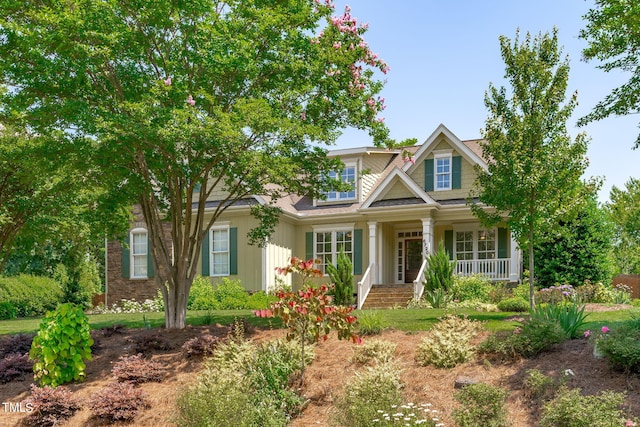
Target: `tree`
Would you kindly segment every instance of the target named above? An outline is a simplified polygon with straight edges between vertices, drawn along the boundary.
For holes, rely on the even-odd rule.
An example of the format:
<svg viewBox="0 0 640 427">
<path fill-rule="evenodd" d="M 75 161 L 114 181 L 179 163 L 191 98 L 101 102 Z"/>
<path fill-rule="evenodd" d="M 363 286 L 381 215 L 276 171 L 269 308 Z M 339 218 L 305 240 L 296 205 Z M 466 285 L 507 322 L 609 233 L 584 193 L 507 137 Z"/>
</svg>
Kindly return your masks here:
<svg viewBox="0 0 640 427">
<path fill-rule="evenodd" d="M 121 197 L 127 196 L 140 203 L 148 229 L 156 280 L 163 292 L 167 328 L 184 328 L 188 293 L 197 269 L 197 255 L 209 228 L 230 205 L 256 194 L 269 201 L 290 193 L 320 197 L 336 183 L 317 178 L 342 167 L 339 161 L 328 159 L 322 144 L 332 144 L 346 125 L 368 130 L 377 144 L 387 139 L 388 131 L 378 113 L 385 105 L 377 95 L 383 86 L 375 74 L 389 70 L 362 38 L 367 29 L 346 11 L 335 17 L 331 1 L 305 0 L 152 1 L 104 2 L 95 0 L 45 1 L 34 4 L 11 0 L 0 3 L 0 74 L 15 90 L 2 99 L 37 129 L 58 129 L 96 143 L 90 157 L 104 173 L 104 180 Z M 279 209 L 267 203 L 252 209 L 260 224 L 248 235 L 253 243 L 263 243 L 276 224 Z M 214 190 L 222 190 L 226 197 L 205 217 L 205 203 Z M 162 221 L 171 224 L 171 246 L 162 240 Z"/>
<path fill-rule="evenodd" d="M 583 18 L 587 21 L 587 26 L 580 32 L 580 36 L 590 44 L 582 51 L 586 60 L 597 60 L 602 63 L 597 67 L 607 72 L 618 69 L 632 74 L 630 80 L 621 86 L 615 89 L 602 101 L 597 104 L 591 113 L 581 119 L 578 124 L 583 125 L 591 121 L 598 120 L 614 115 L 638 114 L 640 111 L 640 5 L 636 0 L 596 0 L 595 5 Z M 640 134 L 634 143 L 634 148 L 640 147 Z"/>
<path fill-rule="evenodd" d="M 613 273 L 612 268 L 613 229 L 604 208 L 599 206 L 595 194 L 586 200 L 584 205 L 575 218 L 565 221 L 561 220 L 558 226 L 548 231 L 545 229 L 541 230 L 543 244 L 535 244 L 534 253 L 536 264 L 536 277 L 540 286 L 546 287 L 557 284 L 569 284 L 575 286 L 582 284 L 586 281 L 609 283 Z"/>
<path fill-rule="evenodd" d="M 611 221 L 614 225 L 615 240 L 614 251 L 614 256 L 618 272 L 625 274 L 640 274 L 640 179 L 631 178 L 626 183 L 624 189 L 620 189 L 614 186 L 611 191 L 610 196 L 610 202 L 605 205 Z"/>
<path fill-rule="evenodd" d="M 503 86 L 499 89 L 491 84 L 484 100 L 489 112 L 481 145 L 488 169 L 478 167 L 474 191 L 479 202 L 472 202 L 472 210 L 486 227 L 506 222 L 521 249 L 528 248 L 529 264 L 530 306 L 534 308 L 534 245 L 542 240 L 542 229 L 553 230 L 561 219 L 569 220 L 580 200 L 580 191 L 583 187 L 580 178 L 587 165 L 586 156 L 587 142 L 585 134 L 579 134 L 573 142 L 566 129 L 566 123 L 577 103 L 575 94 L 565 104 L 565 95 L 569 73 L 568 59 L 562 60 L 557 40 L 557 32 L 541 34 L 532 39 L 529 33 L 521 44 L 518 33 L 513 43 L 505 36 L 500 37 L 501 54 L 506 66 L 505 77 L 511 85 L 511 96 Z"/>
</svg>

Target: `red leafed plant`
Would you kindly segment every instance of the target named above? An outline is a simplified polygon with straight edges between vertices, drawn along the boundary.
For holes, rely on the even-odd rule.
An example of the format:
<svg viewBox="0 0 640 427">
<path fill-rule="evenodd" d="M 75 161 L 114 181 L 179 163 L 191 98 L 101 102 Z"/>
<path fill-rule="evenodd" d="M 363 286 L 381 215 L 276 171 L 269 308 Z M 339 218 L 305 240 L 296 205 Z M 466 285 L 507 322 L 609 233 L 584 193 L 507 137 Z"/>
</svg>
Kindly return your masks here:
<svg viewBox="0 0 640 427">
<path fill-rule="evenodd" d="M 277 273 L 284 275 L 294 271 L 302 276 L 302 286 L 300 290 L 291 292 L 279 291 L 275 294 L 279 300 L 271 303 L 268 309 L 258 310 L 253 313 L 260 317 L 279 317 L 289 329 L 287 336 L 288 341 L 297 337 L 301 343 L 301 350 L 302 364 L 300 381 L 302 384 L 304 373 L 304 346 L 306 341 L 312 338 L 317 342 L 321 337 L 326 340 L 330 331 L 335 328 L 339 339 L 350 339 L 355 343 L 360 343 L 361 339 L 354 331 L 357 318 L 351 314 L 353 307 L 337 306 L 332 305 L 332 296 L 328 295 L 329 288 L 324 284 L 318 287 L 311 285 L 311 277 L 322 277 L 322 272 L 314 267 L 316 262 L 312 259 L 305 261 L 292 257 L 288 266 L 276 269 Z"/>
</svg>

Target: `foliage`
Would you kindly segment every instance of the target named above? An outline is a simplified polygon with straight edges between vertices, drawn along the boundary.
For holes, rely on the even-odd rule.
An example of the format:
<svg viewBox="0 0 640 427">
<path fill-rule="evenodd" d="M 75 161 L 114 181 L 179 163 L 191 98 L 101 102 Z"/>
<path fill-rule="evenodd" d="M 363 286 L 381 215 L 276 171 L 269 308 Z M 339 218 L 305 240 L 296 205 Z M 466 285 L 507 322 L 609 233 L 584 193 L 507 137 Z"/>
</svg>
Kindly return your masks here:
<svg viewBox="0 0 640 427">
<path fill-rule="evenodd" d="M 131 383 L 124 383 L 117 382 L 109 384 L 91 395 L 88 405 L 94 417 L 112 423 L 124 421 L 130 421 L 134 419 L 138 411 L 149 406 L 146 399 L 146 395 L 142 390 L 135 388 Z"/>
<path fill-rule="evenodd" d="M 80 401 L 73 394 L 70 390 L 63 386 L 53 388 L 48 386 L 41 388 L 31 384 L 31 396 L 26 399 L 25 404 L 33 410 L 26 418 L 28 425 L 33 426 L 46 427 L 59 425 L 74 415 L 80 408 Z"/>
<path fill-rule="evenodd" d="M 507 392 L 501 388 L 481 383 L 475 383 L 467 386 L 455 392 L 454 397 L 462 406 L 453 410 L 453 417 L 458 427 L 506 427 L 507 425 L 505 402 L 507 396 Z"/>
<path fill-rule="evenodd" d="M 164 351 L 172 349 L 172 345 L 163 333 L 155 331 L 151 331 L 148 333 L 140 334 L 135 336 L 131 341 L 133 345 L 133 351 L 136 353 L 149 354 L 155 351 Z"/>
<path fill-rule="evenodd" d="M 612 391 L 604 391 L 598 395 L 583 396 L 580 389 L 569 389 L 563 386 L 557 393 L 556 397 L 544 406 L 540 423 L 540 427 L 553 427 L 557 426 L 576 427 L 608 427 L 625 425 L 624 412 L 620 409 L 625 397 L 624 393 L 616 393 Z"/>
<path fill-rule="evenodd" d="M 378 409 L 376 417 L 371 421 L 372 425 L 383 427 L 392 427 L 419 426 L 432 427 L 441 426 L 444 424 L 438 423 L 437 411 L 430 409 L 431 404 L 424 404 L 418 405 L 411 403 L 400 405 L 392 405 L 384 409 Z"/>
<path fill-rule="evenodd" d="M 431 329 L 427 333 L 418 347 L 416 354 L 416 358 L 419 365 L 423 366 L 432 365 L 439 368 L 451 368 L 472 358 L 474 354 L 474 347 L 471 341 L 483 328 L 482 324 L 479 322 L 460 317 L 450 315 L 446 316 Z"/>
<path fill-rule="evenodd" d="M 526 371 L 526 376 L 524 382 L 524 389 L 527 396 L 535 401 L 548 401 L 552 399 L 556 393 L 557 385 L 556 381 L 553 377 L 545 375 L 539 369 L 530 369 Z"/>
<path fill-rule="evenodd" d="M 576 293 L 574 288 L 568 284 L 563 285 L 553 286 L 540 289 L 536 292 L 536 302 L 539 304 L 558 304 L 572 302 L 576 300 Z"/>
<path fill-rule="evenodd" d="M 584 303 L 613 303 L 614 299 L 611 288 L 605 285 L 601 282 L 593 283 L 589 281 L 585 281 L 585 283 L 575 288 L 576 299 Z"/>
<path fill-rule="evenodd" d="M 446 291 L 445 289 L 441 288 L 437 288 L 432 290 L 425 290 L 423 297 L 430 307 L 435 308 L 445 308 L 453 301 L 453 296 Z"/>
<path fill-rule="evenodd" d="M 81 307 L 68 303 L 60 305 L 55 311 L 47 313 L 41 322 L 39 331 L 33 340 L 29 355 L 35 362 L 33 367 L 34 379 L 42 385 L 48 385 L 54 387 L 72 381 L 83 381 L 85 374 L 85 360 L 92 360 L 90 347 L 93 343 L 90 333 L 89 322 Z"/>
<path fill-rule="evenodd" d="M 365 311 L 361 311 L 358 317 L 358 335 L 375 335 L 380 334 L 385 327 L 385 323 L 380 312 L 378 311 L 367 310 Z"/>
<path fill-rule="evenodd" d="M 638 67 L 640 43 L 638 35 L 638 21 L 640 13 L 635 2 L 631 1 L 605 0 L 598 0 L 583 18 L 587 23 L 586 27 L 580 31 L 580 37 L 588 42 L 588 46 L 583 50 L 583 55 L 586 60 L 595 60 L 599 62 L 598 68 L 608 72 L 618 69 L 632 74 L 630 80 L 617 88 L 613 89 L 611 93 L 596 105 L 591 113 L 581 119 L 578 124 L 585 124 L 590 121 L 602 119 L 606 117 L 637 113 L 640 108 L 640 67 Z M 640 145 L 640 135 L 635 143 L 635 149 Z"/>
<path fill-rule="evenodd" d="M 228 309 L 238 309 L 247 308 L 248 304 L 249 296 L 245 289 L 242 286 L 240 280 L 232 280 L 226 277 L 224 277 L 216 286 L 213 295 L 217 303 L 217 309 L 227 310 Z"/>
<path fill-rule="evenodd" d="M 217 305 L 218 301 L 215 295 L 214 289 L 211 283 L 208 279 L 198 275 L 194 278 L 189 295 L 187 308 L 190 310 L 204 310 L 211 309 L 213 310 L 218 309 Z"/>
<path fill-rule="evenodd" d="M 380 418 L 379 410 L 401 405 L 401 392 L 400 371 L 393 363 L 381 363 L 357 372 L 346 382 L 344 394 L 335 400 L 335 419 L 339 425 L 354 427 L 370 427 L 373 419 Z"/>
<path fill-rule="evenodd" d="M 606 356 L 610 364 L 613 368 L 627 372 L 640 372 L 640 320 L 636 318 L 613 327 L 606 333 L 601 334 L 596 344 L 599 352 Z"/>
<path fill-rule="evenodd" d="M 62 297 L 62 291 L 59 284 L 50 278 L 24 275 L 9 277 L 0 277 L 0 300 L 11 303 L 17 311 L 17 317 L 29 317 L 42 315 L 48 311 L 55 309 Z"/>
<path fill-rule="evenodd" d="M 247 309 L 256 310 L 263 309 L 269 307 L 270 303 L 275 302 L 277 298 L 263 291 L 259 291 L 251 294 L 249 297 L 245 307 L 242 307 Z"/>
<path fill-rule="evenodd" d="M 392 361 L 397 346 L 395 343 L 378 339 L 366 340 L 362 345 L 361 345 L 354 348 L 354 353 L 352 359 L 354 362 L 362 365 L 372 362 L 376 363 L 384 363 Z"/>
<path fill-rule="evenodd" d="M 565 340 L 565 333 L 557 322 L 545 319 L 536 318 L 525 321 L 522 325 L 517 327 L 511 332 L 499 331 L 491 335 L 477 347 L 477 351 L 481 354 L 496 356 L 501 359 L 512 360 L 520 357 L 531 358 L 545 351 L 548 351 L 553 345 L 561 343 Z"/>
<path fill-rule="evenodd" d="M 480 274 L 473 274 L 468 276 L 458 275 L 454 276 L 453 288 L 452 291 L 454 298 L 460 301 L 470 301 L 489 302 L 489 295 L 494 286 L 492 285 L 491 281 L 487 276 Z"/>
<path fill-rule="evenodd" d="M 563 330 L 567 339 L 573 339 L 578 337 L 578 330 L 585 322 L 585 320 L 589 313 L 585 313 L 585 305 L 579 306 L 576 304 L 571 303 L 569 304 L 552 304 L 538 305 L 530 312 L 532 321 L 539 320 L 543 321 L 547 320 L 556 322 Z"/>
<path fill-rule="evenodd" d="M 566 221 L 561 219 L 557 227 L 540 229 L 541 240 L 545 242 L 534 245 L 534 254 L 536 262 L 536 277 L 538 285 L 546 287 L 560 283 L 575 285 L 581 284 L 586 280 L 608 283 L 613 275 L 613 263 L 611 257 L 613 246 L 613 228 L 607 217 L 605 210 L 599 205 L 595 194 L 586 198 L 584 205 L 580 209 L 576 217 Z"/>
<path fill-rule="evenodd" d="M 225 277 L 214 287 L 208 279 L 197 275 L 190 290 L 188 305 L 188 310 L 221 310 L 244 309 L 263 309 L 268 307 L 269 303 L 275 301 L 275 298 L 262 291 L 249 295 L 239 280 L 232 280 Z"/>
<path fill-rule="evenodd" d="M 499 310 L 507 312 L 525 312 L 529 310 L 529 303 L 525 300 L 519 297 L 511 297 L 498 302 L 497 306 Z"/>
<path fill-rule="evenodd" d="M 632 299 L 632 289 L 627 285 L 619 283 L 613 286 L 612 292 L 613 294 L 613 304 L 630 304 Z"/>
<path fill-rule="evenodd" d="M 580 179 L 587 165 L 586 157 L 587 143 L 586 136 L 581 134 L 573 142 L 567 131 L 567 122 L 577 104 L 576 94 L 565 104 L 565 95 L 569 74 L 569 62 L 561 58 L 561 51 L 558 47 L 557 30 L 550 34 L 541 34 L 533 38 L 528 34 L 522 43 L 518 32 L 514 41 L 504 36 L 500 37 L 501 54 L 505 64 L 505 77 L 511 87 L 511 94 L 503 87 L 498 89 L 491 84 L 485 98 L 485 104 L 489 112 L 481 144 L 484 159 L 489 159 L 486 170 L 478 166 L 474 192 L 479 201 L 472 204 L 472 210 L 486 227 L 502 223 L 508 226 L 520 248 L 528 248 L 529 270 L 530 307 L 534 307 L 534 245 L 542 242 L 544 228 L 547 235 L 555 230 L 560 220 L 569 220 L 580 202 L 585 188 Z"/>
<path fill-rule="evenodd" d="M 55 269 L 53 277 L 61 285 L 63 292 L 62 302 L 68 302 L 82 306 L 85 308 L 91 308 L 92 297 L 101 291 L 101 281 L 95 260 L 84 258 L 75 269 L 75 277 L 72 277 L 67 274 L 67 268 L 62 264 L 58 264 Z"/>
<path fill-rule="evenodd" d="M 142 354 L 128 356 L 121 356 L 112 368 L 111 372 L 116 381 L 129 383 L 135 385 L 150 382 L 162 382 L 164 375 L 164 370 L 159 362 L 143 358 Z"/>
<path fill-rule="evenodd" d="M 454 281 L 455 261 L 452 263 L 442 241 L 441 240 L 438 250 L 428 255 L 427 260 L 427 267 L 424 274 L 425 278 L 424 282 L 425 288 L 425 292 L 440 289 L 446 293 L 452 292 Z"/>
<path fill-rule="evenodd" d="M 196 356 L 207 356 L 213 354 L 215 349 L 219 342 L 219 338 L 208 335 L 201 335 L 188 340 L 182 345 L 181 350 L 184 355 L 188 358 Z"/>
<path fill-rule="evenodd" d="M 326 264 L 326 271 L 331 281 L 334 286 L 330 288 L 329 294 L 333 296 L 335 304 L 348 306 L 353 304 L 354 300 L 353 292 L 354 294 L 353 266 L 351 260 L 344 252 L 344 248 L 340 246 L 340 251 L 337 258 L 337 265 L 335 266 L 331 263 Z"/>
<path fill-rule="evenodd" d="M 606 209 L 614 230 L 615 239 L 613 252 L 617 272 L 624 274 L 640 274 L 640 179 L 634 178 L 630 178 L 625 184 L 625 188 L 621 189 L 613 186 L 609 196 L 610 202 L 606 204 Z"/>
<path fill-rule="evenodd" d="M 6 320 L 15 319 L 17 316 L 17 309 L 12 302 L 6 301 L 0 301 L 0 320 Z"/>
<path fill-rule="evenodd" d="M 33 362 L 31 361 L 26 353 L 20 353 L 16 352 L 5 355 L 0 358 L 0 384 L 4 384 L 13 381 L 25 379 L 25 374 L 31 373 L 33 368 Z"/>
<path fill-rule="evenodd" d="M 0 359 L 10 354 L 15 353 L 24 354 L 28 353 L 31 347 L 34 335 L 35 334 L 14 334 L 16 335 L 4 336 L 0 337 Z"/>
</svg>

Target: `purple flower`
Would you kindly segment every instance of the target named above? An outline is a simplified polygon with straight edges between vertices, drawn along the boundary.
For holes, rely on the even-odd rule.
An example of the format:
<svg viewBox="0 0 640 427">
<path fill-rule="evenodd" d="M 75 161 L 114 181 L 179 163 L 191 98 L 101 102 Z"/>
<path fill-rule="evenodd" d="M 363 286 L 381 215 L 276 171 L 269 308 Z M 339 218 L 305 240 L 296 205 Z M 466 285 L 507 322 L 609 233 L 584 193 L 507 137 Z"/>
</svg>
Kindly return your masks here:
<svg viewBox="0 0 640 427">
<path fill-rule="evenodd" d="M 172 80 L 170 76 L 168 77 L 164 80 L 164 84 L 168 86 L 171 86 L 172 82 Z"/>
<path fill-rule="evenodd" d="M 187 101 L 186 101 L 189 105 L 194 106 L 196 102 L 193 98 L 192 95 L 189 95 Z"/>
</svg>

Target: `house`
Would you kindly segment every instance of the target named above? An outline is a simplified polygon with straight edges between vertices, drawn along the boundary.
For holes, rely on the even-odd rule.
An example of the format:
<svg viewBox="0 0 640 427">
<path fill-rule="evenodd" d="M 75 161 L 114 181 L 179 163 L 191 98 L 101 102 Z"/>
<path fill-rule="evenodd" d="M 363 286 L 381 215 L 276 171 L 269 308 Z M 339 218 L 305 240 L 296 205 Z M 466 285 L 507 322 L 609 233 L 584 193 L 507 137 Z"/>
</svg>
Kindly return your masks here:
<svg viewBox="0 0 640 427">
<path fill-rule="evenodd" d="M 483 273 L 496 281 L 518 281 L 520 277 L 520 260 L 519 251 L 508 229 L 504 227 L 484 229 L 472 214 L 466 200 L 475 179 L 475 166 L 486 168 L 478 140 L 462 141 L 441 124 L 421 145 L 393 150 L 370 147 L 334 150 L 329 155 L 339 157 L 346 166 L 342 174 L 342 179 L 353 184 L 352 191 L 328 193 L 325 201 L 292 195 L 274 201 L 283 210 L 279 224 L 264 249 L 244 243 L 246 234 L 256 223 L 250 214 L 251 204 L 266 202 L 259 196 L 247 199 L 229 208 L 209 232 L 209 238 L 204 241 L 199 268 L 203 276 L 210 277 L 213 284 L 225 277 L 238 279 L 248 291 L 267 290 L 276 284 L 275 267 L 286 266 L 291 256 L 319 259 L 319 268 L 324 271 L 326 264 L 335 260 L 340 247 L 353 259 L 355 280 L 358 284 L 358 306 L 362 307 L 373 285 L 388 284 L 411 286 L 415 296 L 421 295 L 425 256 L 443 242 L 452 259 L 457 259 L 457 274 Z M 108 301 L 115 302 L 122 298 L 155 296 L 154 283 L 148 279 L 153 274 L 149 266 L 144 223 L 137 222 L 131 231 L 129 249 L 123 251 L 118 243 L 111 242 L 108 255 L 113 261 L 113 268 L 108 268 Z"/>
</svg>

